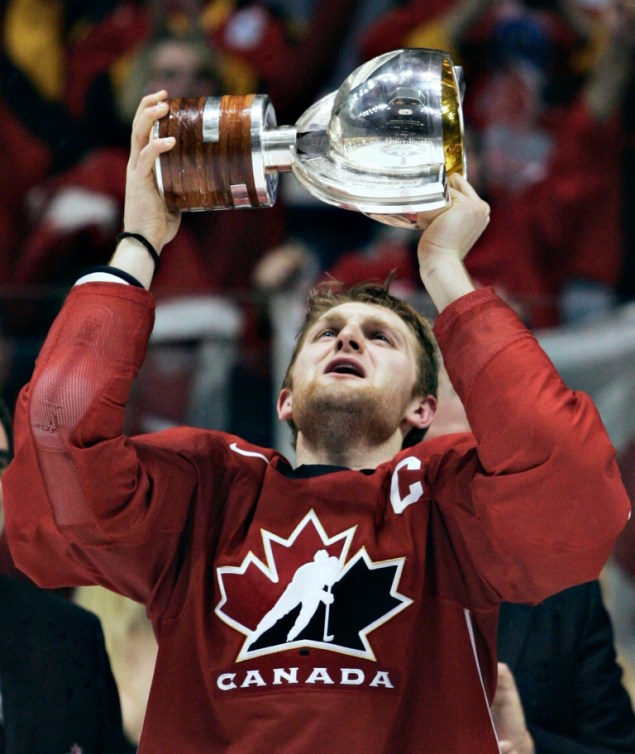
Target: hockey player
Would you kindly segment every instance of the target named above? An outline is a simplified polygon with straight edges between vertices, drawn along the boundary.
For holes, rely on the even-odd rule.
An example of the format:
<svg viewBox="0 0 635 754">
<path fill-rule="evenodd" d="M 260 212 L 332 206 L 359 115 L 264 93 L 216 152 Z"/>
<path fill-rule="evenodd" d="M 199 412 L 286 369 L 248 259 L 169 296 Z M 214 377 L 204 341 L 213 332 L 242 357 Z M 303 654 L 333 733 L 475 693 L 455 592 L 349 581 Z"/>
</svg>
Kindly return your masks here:
<svg viewBox="0 0 635 754">
<path fill-rule="evenodd" d="M 630 509 L 601 420 L 587 397 L 567 389 L 530 332 L 490 289 L 475 290 L 462 261 L 488 223 L 489 207 L 459 175 L 451 179 L 452 206 L 435 217 L 423 217 L 418 254 L 422 282 L 440 312 L 433 328 L 448 372 L 466 410 L 472 432 L 412 444 L 433 421 L 436 405 L 435 343 L 425 319 L 378 284 L 318 293 L 312 300 L 278 403 L 278 415 L 298 432 L 294 466 L 278 453 L 221 432 L 184 428 L 134 438 L 123 435 L 125 405 L 132 382 L 141 365 L 152 326 L 151 282 L 155 259 L 178 231 L 179 216 L 167 212 L 153 182 L 152 164 L 173 142 L 147 139 L 153 123 L 167 112 L 165 91 L 142 99 L 133 128 L 124 222 L 126 233 L 107 268 L 81 277 L 53 326 L 17 408 L 16 457 L 4 478 L 8 533 L 17 565 L 43 584 L 99 583 L 145 603 L 160 642 L 156 671 L 139 750 L 141 754 L 244 752 L 404 754 L 495 754 L 499 749 L 489 710 L 496 684 L 496 621 L 500 601 L 537 602 L 565 587 L 597 578 Z"/>
</svg>

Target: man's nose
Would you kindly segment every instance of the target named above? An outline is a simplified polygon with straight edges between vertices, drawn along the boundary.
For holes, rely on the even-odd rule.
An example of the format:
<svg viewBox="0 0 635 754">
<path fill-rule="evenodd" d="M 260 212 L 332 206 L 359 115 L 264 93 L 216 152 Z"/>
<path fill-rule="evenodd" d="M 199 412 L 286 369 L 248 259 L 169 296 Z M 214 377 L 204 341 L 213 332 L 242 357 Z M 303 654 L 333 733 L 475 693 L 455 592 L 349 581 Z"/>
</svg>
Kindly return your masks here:
<svg viewBox="0 0 635 754">
<path fill-rule="evenodd" d="M 359 327 L 353 324 L 349 324 L 342 328 L 339 332 L 335 349 L 339 351 L 344 350 L 361 351 L 363 348 L 363 335 Z"/>
</svg>

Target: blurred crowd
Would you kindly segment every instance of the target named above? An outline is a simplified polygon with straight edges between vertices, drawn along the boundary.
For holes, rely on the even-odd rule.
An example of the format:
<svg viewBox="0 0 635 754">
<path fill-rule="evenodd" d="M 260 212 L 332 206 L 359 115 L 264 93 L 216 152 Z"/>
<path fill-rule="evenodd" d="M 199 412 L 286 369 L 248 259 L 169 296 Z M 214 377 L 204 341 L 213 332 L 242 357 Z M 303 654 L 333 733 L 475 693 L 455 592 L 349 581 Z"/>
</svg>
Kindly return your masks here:
<svg viewBox="0 0 635 754">
<path fill-rule="evenodd" d="M 107 263 L 121 223 L 127 144 L 132 115 L 143 93 L 165 87 L 172 97 L 259 93 L 270 94 L 279 124 L 292 124 L 321 96 L 333 90 L 364 60 L 402 46 L 446 49 L 464 70 L 467 86 L 464 107 L 468 178 L 493 206 L 492 223 L 467 262 L 477 283 L 493 286 L 517 308 L 529 326 L 540 330 L 601 315 L 633 296 L 631 245 L 632 75 L 633 20 L 629 4 L 618 0 L 462 0 L 453 3 L 374 0 L 316 0 L 312 2 L 197 2 L 9 0 L 3 4 L 0 91 L 0 126 L 5 147 L 0 207 L 0 271 L 3 335 L 8 342 L 2 366 L 3 392 L 10 404 L 30 373 L 33 357 L 68 287 L 86 267 Z M 220 295 L 233 317 L 223 332 L 241 345 L 231 354 L 230 380 L 239 396 L 247 389 L 266 395 L 271 332 L 270 297 L 328 274 L 344 279 L 382 276 L 395 267 L 403 290 L 419 290 L 414 251 L 415 234 L 383 227 L 363 216 L 319 204 L 285 174 L 277 203 L 265 211 L 189 213 L 153 285 L 159 301 Z M 206 423 L 209 419 L 184 405 L 182 385 L 171 418 Z M 240 407 L 222 419 L 230 429 L 244 430 Z M 255 424 L 269 427 L 267 415 Z M 146 405 L 139 412 L 156 413 Z"/>
<path fill-rule="evenodd" d="M 0 194 L 0 391 L 9 407 L 28 378 L 43 338 L 69 287 L 84 269 L 107 263 L 121 228 L 126 164 L 131 121 L 142 94 L 164 88 L 174 98 L 259 93 L 270 95 L 279 124 L 293 124 L 308 107 L 333 89 L 362 61 L 403 46 L 445 49 L 463 69 L 466 85 L 464 108 L 468 178 L 492 206 L 491 224 L 466 261 L 477 284 L 494 287 L 537 333 L 606 321 L 635 299 L 635 90 L 633 72 L 635 5 L 631 0 L 233 0 L 5 0 L 0 6 L 0 132 L 3 146 Z M 132 433 L 182 422 L 232 431 L 265 446 L 276 442 L 271 396 L 277 389 L 277 348 L 286 349 L 298 303 L 307 287 L 326 274 L 347 282 L 382 278 L 397 269 L 394 289 L 403 295 L 420 296 L 415 249 L 417 234 L 316 202 L 285 174 L 276 204 L 270 209 L 186 213 L 177 239 L 167 248 L 152 287 L 157 299 L 157 325 L 148 359 L 136 385 L 129 420 Z M 124 707 L 124 721 L 130 741 L 138 737 L 155 649 L 144 615 L 105 596 L 80 590 L 77 601 L 101 615 Z M 616 553 L 609 595 L 611 610 L 635 577 L 635 536 L 628 529 Z M 629 650 L 635 659 L 635 609 L 622 617 L 620 637 L 626 664 Z M 625 441 L 622 456 L 634 496 L 635 444 Z M 11 570 L 9 555 L 3 552 L 3 570 Z M 126 625 L 126 642 L 116 631 Z"/>
</svg>

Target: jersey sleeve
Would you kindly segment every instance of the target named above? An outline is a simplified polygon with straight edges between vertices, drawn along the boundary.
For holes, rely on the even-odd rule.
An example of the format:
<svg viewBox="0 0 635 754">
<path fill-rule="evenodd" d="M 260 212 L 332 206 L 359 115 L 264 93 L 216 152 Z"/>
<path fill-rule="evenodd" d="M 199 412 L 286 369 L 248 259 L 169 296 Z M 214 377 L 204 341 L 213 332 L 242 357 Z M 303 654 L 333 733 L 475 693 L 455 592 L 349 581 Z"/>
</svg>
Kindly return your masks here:
<svg viewBox="0 0 635 754">
<path fill-rule="evenodd" d="M 165 443 L 126 437 L 123 433 L 125 406 L 133 381 L 142 363 L 153 322 L 153 299 L 144 289 L 107 283 L 89 283 L 73 289 L 47 337 L 29 384 L 22 391 L 16 408 L 15 457 L 3 480 L 8 538 L 17 565 L 40 585 L 50 586 L 100 583 L 146 603 L 153 589 L 168 576 L 166 569 L 173 568 L 193 496 L 198 472 L 190 454 L 176 451 Z"/>
<path fill-rule="evenodd" d="M 483 289 L 464 297 L 440 314 L 435 329 L 448 374 L 464 405 L 476 443 L 472 456 L 439 465 L 433 485 L 441 514 L 456 548 L 464 553 L 494 595 L 508 601 L 537 602 L 560 589 L 597 578 L 631 510 L 615 460 L 615 452 L 596 409 L 587 395 L 568 389 L 538 343 L 513 312 L 491 290 Z"/>
</svg>

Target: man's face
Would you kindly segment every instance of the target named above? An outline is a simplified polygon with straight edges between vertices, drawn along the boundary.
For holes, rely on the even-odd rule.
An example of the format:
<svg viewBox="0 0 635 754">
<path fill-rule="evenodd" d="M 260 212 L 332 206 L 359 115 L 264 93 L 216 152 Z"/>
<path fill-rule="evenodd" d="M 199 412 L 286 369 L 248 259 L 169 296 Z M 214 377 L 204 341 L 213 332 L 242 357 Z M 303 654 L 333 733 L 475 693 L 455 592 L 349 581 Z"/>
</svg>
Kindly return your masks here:
<svg viewBox="0 0 635 754">
<path fill-rule="evenodd" d="M 339 417 L 340 422 L 349 422 L 354 429 L 372 441 L 383 441 L 399 427 L 413 400 L 412 394 L 417 375 L 417 342 L 414 334 L 397 314 L 380 305 L 350 302 L 329 309 L 307 332 L 292 371 L 292 389 L 281 393 L 279 404 L 279 415 L 282 420 L 293 419 L 299 431 L 306 435 L 320 431 L 330 416 Z"/>
</svg>

